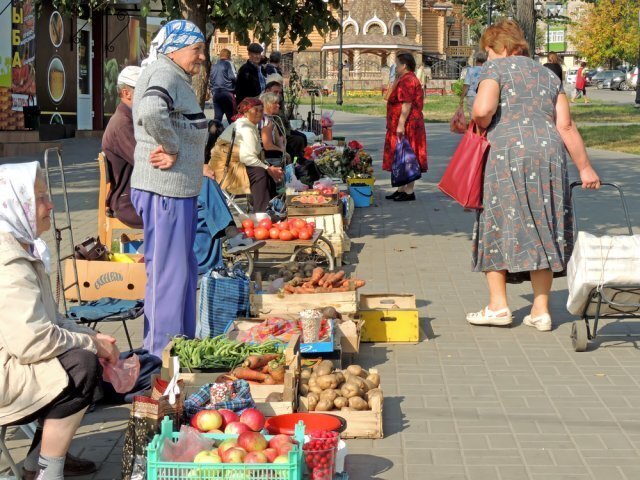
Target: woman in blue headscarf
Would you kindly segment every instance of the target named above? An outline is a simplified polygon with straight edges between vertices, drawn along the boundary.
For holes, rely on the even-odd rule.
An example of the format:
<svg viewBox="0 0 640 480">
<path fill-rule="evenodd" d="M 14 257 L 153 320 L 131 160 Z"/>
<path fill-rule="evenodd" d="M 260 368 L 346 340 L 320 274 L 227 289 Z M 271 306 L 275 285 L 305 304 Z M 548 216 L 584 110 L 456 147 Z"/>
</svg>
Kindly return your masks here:
<svg viewBox="0 0 640 480">
<path fill-rule="evenodd" d="M 198 264 L 193 250 L 197 223 L 196 207 L 203 174 L 203 153 L 208 135 L 208 122 L 192 89 L 191 77 L 199 73 L 205 60 L 205 37 L 195 24 L 186 20 L 174 20 L 164 25 L 152 42 L 150 56 L 143 63 L 144 69 L 136 85 L 133 106 L 134 131 L 136 140 L 135 164 L 131 180 L 131 199 L 136 210 L 143 220 L 144 230 L 144 253 L 147 277 L 145 303 L 144 346 L 153 354 L 160 356 L 170 337 L 181 334 L 194 338 L 196 327 L 196 291 Z"/>
</svg>

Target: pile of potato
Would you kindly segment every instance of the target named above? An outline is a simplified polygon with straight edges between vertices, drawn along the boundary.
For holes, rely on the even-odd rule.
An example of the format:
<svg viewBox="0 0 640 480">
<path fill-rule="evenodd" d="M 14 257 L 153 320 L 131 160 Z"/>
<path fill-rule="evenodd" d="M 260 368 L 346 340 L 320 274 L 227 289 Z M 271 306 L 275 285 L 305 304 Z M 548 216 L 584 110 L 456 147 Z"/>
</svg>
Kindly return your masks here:
<svg viewBox="0 0 640 480">
<path fill-rule="evenodd" d="M 360 411 L 367 410 L 382 411 L 383 394 L 380 388 L 380 376 L 374 369 L 368 372 L 359 365 L 351 365 L 345 370 L 334 370 L 332 362 L 328 360 L 324 360 L 311 369 L 302 369 L 299 391 L 301 395 L 305 397 L 309 411 L 330 411 L 334 410 L 347 411 Z"/>
</svg>

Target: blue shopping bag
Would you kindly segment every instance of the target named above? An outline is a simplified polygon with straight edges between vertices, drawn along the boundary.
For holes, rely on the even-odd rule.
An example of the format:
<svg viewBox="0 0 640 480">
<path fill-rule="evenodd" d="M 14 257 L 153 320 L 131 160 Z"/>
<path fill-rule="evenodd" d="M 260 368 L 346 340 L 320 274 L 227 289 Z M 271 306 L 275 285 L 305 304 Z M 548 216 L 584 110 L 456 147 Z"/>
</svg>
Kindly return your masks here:
<svg viewBox="0 0 640 480">
<path fill-rule="evenodd" d="M 406 137 L 398 138 L 391 171 L 391 181 L 393 187 L 400 187 L 410 183 L 421 178 L 422 175 L 419 162 Z"/>
<path fill-rule="evenodd" d="M 243 272 L 239 271 L 228 272 L 224 269 L 216 270 L 215 269 L 206 273 L 201 280 L 200 293 L 200 320 L 195 334 L 199 338 L 213 337 L 224 334 L 229 324 L 238 318 L 248 317 L 250 312 L 249 301 L 250 280 Z"/>
</svg>

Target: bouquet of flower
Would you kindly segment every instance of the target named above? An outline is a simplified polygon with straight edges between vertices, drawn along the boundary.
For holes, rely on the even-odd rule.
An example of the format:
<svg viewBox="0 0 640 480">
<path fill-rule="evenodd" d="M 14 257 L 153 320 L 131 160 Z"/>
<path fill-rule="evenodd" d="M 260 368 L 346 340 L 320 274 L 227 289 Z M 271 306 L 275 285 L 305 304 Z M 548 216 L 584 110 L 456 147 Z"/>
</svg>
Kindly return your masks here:
<svg viewBox="0 0 640 480">
<path fill-rule="evenodd" d="M 363 150 L 363 145 L 352 139 L 344 150 L 343 155 L 346 165 L 344 178 L 371 178 L 373 173 L 372 158 L 367 152 Z"/>
<path fill-rule="evenodd" d="M 343 155 L 335 150 L 326 150 L 317 156 L 315 160 L 319 170 L 324 175 L 331 178 L 344 178 L 345 174 L 344 169 L 344 160 Z"/>
</svg>

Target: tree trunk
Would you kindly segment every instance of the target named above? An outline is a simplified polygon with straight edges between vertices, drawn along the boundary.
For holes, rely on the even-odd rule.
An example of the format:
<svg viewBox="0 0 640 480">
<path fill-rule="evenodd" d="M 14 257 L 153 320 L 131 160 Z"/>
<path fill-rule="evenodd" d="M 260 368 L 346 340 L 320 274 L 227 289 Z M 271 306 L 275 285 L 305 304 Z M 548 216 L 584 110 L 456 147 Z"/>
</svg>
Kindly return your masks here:
<svg viewBox="0 0 640 480">
<path fill-rule="evenodd" d="M 207 8 L 207 4 L 205 0 L 180 0 L 180 9 L 182 17 L 195 23 L 206 37 Z M 199 74 L 193 77 L 192 82 L 193 89 L 200 103 L 200 107 L 204 108 L 208 87 L 208 80 L 210 68 L 210 62 L 209 47 L 210 41 L 206 41 L 205 55 L 206 59 Z"/>
<path fill-rule="evenodd" d="M 534 0 L 517 0 L 517 9 L 516 18 L 524 32 L 527 41 L 529 45 L 529 54 L 532 58 L 535 54 L 536 50 L 535 44 L 536 28 Z"/>
</svg>

